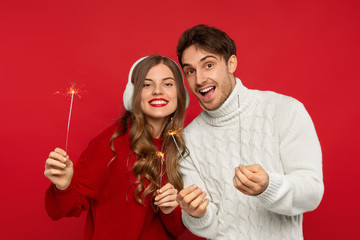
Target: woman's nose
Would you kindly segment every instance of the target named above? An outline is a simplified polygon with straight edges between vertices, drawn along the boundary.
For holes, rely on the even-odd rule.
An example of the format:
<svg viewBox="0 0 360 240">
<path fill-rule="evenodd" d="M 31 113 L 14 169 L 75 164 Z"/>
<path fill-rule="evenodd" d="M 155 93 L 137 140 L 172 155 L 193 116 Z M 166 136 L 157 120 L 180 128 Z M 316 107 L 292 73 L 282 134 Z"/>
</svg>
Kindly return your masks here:
<svg viewBox="0 0 360 240">
<path fill-rule="evenodd" d="M 163 93 L 162 86 L 160 85 L 155 85 L 153 91 L 153 95 L 158 95 Z"/>
</svg>

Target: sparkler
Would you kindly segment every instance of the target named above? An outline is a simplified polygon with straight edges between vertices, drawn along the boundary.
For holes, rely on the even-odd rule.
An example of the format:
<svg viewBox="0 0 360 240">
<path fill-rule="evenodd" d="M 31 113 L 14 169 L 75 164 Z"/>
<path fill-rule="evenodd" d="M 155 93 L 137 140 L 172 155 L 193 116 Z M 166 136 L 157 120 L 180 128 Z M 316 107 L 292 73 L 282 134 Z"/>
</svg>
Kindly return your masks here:
<svg viewBox="0 0 360 240">
<path fill-rule="evenodd" d="M 165 160 L 164 157 L 164 153 L 162 152 L 157 152 L 158 157 L 160 157 L 161 165 L 160 179 L 159 181 L 160 189 L 162 185 L 163 167 L 163 164 Z"/>
<path fill-rule="evenodd" d="M 69 112 L 67 128 L 66 141 L 66 153 L 68 149 L 68 140 L 70 124 L 72 109 L 74 96 L 76 92 L 75 86 L 75 82 L 73 82 L 73 84 L 70 88 L 68 93 L 71 94 L 71 100 Z"/>
<path fill-rule="evenodd" d="M 178 134 L 176 133 L 181 129 L 176 129 L 178 130 L 169 131 L 168 134 L 171 135 L 174 142 L 180 155 L 183 160 L 184 158 L 180 149 L 178 145 L 174 135 Z"/>
<path fill-rule="evenodd" d="M 60 94 L 67 95 L 65 96 L 71 95 L 70 107 L 69 111 L 67 127 L 66 140 L 65 150 L 67 153 L 68 149 L 68 145 L 69 133 L 71 117 L 73 104 L 74 99 L 74 95 L 78 95 L 79 99 L 80 98 L 79 91 L 80 93 L 79 89 L 75 88 L 75 82 L 73 82 L 69 88 L 64 92 L 65 91 L 58 91 L 54 94 Z"/>
<path fill-rule="evenodd" d="M 162 185 L 163 167 L 163 164 L 165 160 L 163 152 L 158 151 L 157 154 L 157 155 L 160 159 L 161 163 L 160 176 L 159 184 L 160 182 L 160 188 Z M 181 129 L 176 129 L 172 131 L 170 131 L 169 130 L 168 135 L 171 135 L 174 142 L 180 155 L 182 159 L 184 159 L 181 151 L 177 143 L 175 136 L 180 130 Z"/>
</svg>

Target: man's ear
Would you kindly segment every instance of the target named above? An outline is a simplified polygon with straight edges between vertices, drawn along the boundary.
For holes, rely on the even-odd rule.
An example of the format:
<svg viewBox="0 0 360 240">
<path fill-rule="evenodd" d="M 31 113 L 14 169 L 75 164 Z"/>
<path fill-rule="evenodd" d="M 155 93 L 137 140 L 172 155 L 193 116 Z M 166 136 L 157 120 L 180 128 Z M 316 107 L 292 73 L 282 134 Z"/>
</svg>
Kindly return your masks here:
<svg viewBox="0 0 360 240">
<path fill-rule="evenodd" d="M 237 67 L 237 57 L 234 55 L 233 55 L 229 58 L 228 63 L 228 70 L 230 74 L 234 74 Z"/>
</svg>

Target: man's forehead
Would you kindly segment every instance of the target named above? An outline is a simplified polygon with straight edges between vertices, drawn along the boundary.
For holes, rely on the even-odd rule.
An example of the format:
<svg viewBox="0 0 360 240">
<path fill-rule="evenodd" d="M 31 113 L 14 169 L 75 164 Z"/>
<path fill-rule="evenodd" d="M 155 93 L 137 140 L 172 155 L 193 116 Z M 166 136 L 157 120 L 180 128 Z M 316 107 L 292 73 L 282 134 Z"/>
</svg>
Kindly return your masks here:
<svg viewBox="0 0 360 240">
<path fill-rule="evenodd" d="M 216 53 L 210 52 L 202 48 L 198 47 L 194 45 L 191 45 L 191 46 L 184 50 L 182 58 L 183 66 L 190 65 L 194 64 L 199 63 L 207 59 L 212 58 L 217 60 L 221 60 L 222 58 L 222 56 Z"/>
</svg>

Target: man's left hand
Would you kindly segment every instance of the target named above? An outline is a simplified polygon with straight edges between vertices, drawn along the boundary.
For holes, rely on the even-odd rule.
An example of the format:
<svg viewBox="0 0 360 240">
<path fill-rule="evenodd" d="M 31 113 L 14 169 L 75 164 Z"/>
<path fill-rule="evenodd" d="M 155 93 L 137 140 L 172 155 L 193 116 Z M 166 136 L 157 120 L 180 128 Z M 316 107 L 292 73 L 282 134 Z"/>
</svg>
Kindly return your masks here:
<svg viewBox="0 0 360 240">
<path fill-rule="evenodd" d="M 269 183 L 269 177 L 268 175 L 263 168 L 258 164 L 254 164 L 256 165 L 250 165 L 246 166 L 240 165 L 239 166 L 235 168 L 235 174 L 233 178 L 233 182 L 235 187 L 241 192 L 247 195 L 249 195 L 254 196 L 262 193 L 267 187 Z"/>
</svg>

